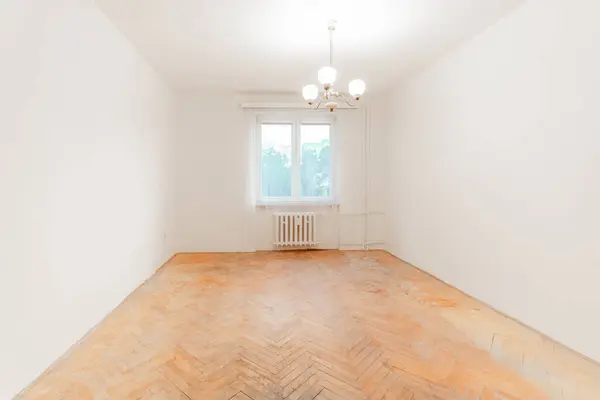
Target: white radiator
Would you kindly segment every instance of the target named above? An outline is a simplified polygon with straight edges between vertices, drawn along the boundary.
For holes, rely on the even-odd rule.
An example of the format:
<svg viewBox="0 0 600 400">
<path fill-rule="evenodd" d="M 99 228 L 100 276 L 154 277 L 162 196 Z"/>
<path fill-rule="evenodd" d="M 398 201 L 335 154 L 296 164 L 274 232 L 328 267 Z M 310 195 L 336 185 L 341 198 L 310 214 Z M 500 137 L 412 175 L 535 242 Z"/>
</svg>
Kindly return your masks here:
<svg viewBox="0 0 600 400">
<path fill-rule="evenodd" d="M 312 212 L 299 212 L 295 213 L 275 213 L 275 235 L 274 244 L 277 246 L 313 246 L 317 244 L 316 239 L 316 213 Z"/>
</svg>

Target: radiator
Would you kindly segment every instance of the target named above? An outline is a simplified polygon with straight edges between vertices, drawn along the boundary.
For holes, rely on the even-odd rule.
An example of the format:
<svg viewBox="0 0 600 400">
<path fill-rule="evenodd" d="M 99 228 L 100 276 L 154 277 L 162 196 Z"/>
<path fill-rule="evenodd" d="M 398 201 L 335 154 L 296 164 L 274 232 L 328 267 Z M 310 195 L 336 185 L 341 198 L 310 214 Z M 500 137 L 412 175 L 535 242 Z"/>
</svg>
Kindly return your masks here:
<svg viewBox="0 0 600 400">
<path fill-rule="evenodd" d="M 316 239 L 316 213 L 312 212 L 298 212 L 296 213 L 274 213 L 275 221 L 275 235 L 274 244 L 277 246 L 314 246 L 317 244 Z"/>
</svg>

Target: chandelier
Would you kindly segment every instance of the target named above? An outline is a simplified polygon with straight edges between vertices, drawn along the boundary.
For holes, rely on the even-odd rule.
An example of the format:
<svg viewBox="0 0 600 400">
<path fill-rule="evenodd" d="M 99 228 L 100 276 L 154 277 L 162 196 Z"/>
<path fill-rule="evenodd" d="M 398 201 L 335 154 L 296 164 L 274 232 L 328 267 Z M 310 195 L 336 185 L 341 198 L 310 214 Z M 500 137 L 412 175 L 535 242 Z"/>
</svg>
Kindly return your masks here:
<svg viewBox="0 0 600 400">
<path fill-rule="evenodd" d="M 336 28 L 336 21 L 330 21 L 328 28 L 329 32 L 329 66 L 322 67 L 318 72 L 318 79 L 324 91 L 320 93 L 319 86 L 312 84 L 304 86 L 302 93 L 304 98 L 312 109 L 318 109 L 323 105 L 331 112 L 335 111 L 339 104 L 343 102 L 352 108 L 356 105 L 349 101 L 343 93 L 338 91 L 333 88 L 337 75 L 337 71 L 333 66 L 333 35 Z M 360 79 L 354 79 L 349 84 L 348 92 L 354 101 L 358 101 L 360 97 L 365 91 L 365 82 Z"/>
</svg>

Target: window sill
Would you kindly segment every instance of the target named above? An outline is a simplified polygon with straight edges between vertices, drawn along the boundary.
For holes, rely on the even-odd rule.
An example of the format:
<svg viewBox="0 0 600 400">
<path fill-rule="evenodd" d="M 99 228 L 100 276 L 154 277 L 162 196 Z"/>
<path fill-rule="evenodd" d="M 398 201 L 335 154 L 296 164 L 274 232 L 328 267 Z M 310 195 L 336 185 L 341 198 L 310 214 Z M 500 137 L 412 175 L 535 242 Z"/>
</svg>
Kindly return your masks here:
<svg viewBox="0 0 600 400">
<path fill-rule="evenodd" d="M 294 207 L 338 207 L 339 203 L 334 200 L 330 199 L 326 199 L 324 200 L 310 200 L 288 201 L 275 200 L 269 201 L 260 200 L 256 202 L 255 206 L 258 208 L 271 208 Z"/>
</svg>

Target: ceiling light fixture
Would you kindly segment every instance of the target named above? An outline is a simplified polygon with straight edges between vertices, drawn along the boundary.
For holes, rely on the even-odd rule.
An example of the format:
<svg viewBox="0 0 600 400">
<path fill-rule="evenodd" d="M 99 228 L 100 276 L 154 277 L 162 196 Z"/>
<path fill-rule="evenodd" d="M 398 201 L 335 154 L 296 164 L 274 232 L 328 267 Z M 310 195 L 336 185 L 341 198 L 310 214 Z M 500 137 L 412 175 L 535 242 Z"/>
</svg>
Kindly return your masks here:
<svg viewBox="0 0 600 400">
<path fill-rule="evenodd" d="M 304 86 L 302 93 L 304 98 L 312 109 L 319 109 L 323 104 L 331 112 L 335 111 L 341 101 L 345 102 L 349 107 L 355 107 L 355 104 L 351 103 L 342 92 L 336 91 L 333 87 L 337 77 L 337 72 L 333 65 L 333 34 L 336 28 L 336 21 L 330 21 L 328 28 L 329 32 L 330 55 L 329 66 L 322 67 L 318 72 L 318 79 L 323 89 L 323 93 L 319 93 L 319 89 L 316 85 L 312 84 Z M 348 91 L 354 101 L 358 101 L 365 91 L 365 81 L 358 79 L 350 81 Z M 312 106 L 316 101 L 316 107 Z"/>
</svg>

